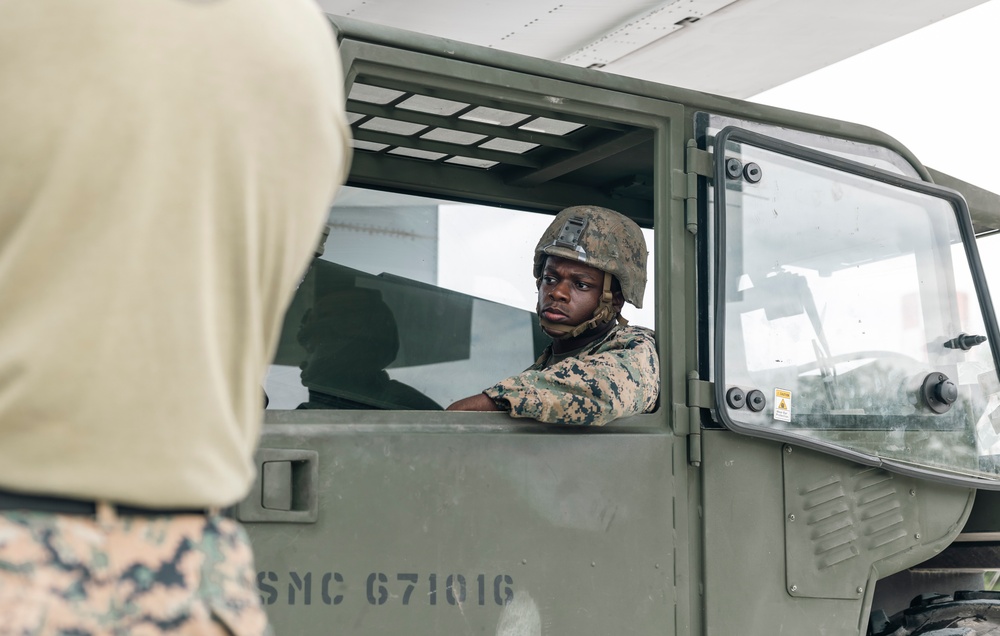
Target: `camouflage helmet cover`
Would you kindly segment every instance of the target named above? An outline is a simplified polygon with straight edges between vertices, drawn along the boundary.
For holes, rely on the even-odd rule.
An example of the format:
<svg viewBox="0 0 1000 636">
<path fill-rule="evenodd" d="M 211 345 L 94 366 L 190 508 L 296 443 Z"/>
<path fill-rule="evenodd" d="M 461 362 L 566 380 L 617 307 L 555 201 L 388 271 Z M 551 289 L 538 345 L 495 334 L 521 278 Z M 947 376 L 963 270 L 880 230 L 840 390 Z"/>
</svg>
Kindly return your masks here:
<svg viewBox="0 0 1000 636">
<path fill-rule="evenodd" d="M 556 256 L 583 263 L 613 275 L 619 281 L 624 299 L 641 309 L 646 280 L 647 250 L 645 240 L 640 228 L 634 221 L 615 211 L 597 206 L 573 206 L 560 211 L 538 241 L 534 255 L 533 275 L 537 280 L 541 275 L 546 256 Z"/>
</svg>

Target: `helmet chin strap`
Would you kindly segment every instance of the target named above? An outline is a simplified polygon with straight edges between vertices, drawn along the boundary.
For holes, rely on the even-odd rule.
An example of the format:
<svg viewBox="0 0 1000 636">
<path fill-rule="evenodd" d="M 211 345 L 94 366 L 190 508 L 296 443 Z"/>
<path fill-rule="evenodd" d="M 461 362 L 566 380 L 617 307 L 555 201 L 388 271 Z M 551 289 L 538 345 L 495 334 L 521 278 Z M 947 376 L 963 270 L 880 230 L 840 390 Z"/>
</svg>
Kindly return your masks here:
<svg viewBox="0 0 1000 636">
<path fill-rule="evenodd" d="M 539 323 L 553 339 L 561 340 L 576 337 L 588 330 L 606 323 L 616 317 L 618 324 L 627 325 L 628 321 L 616 311 L 613 305 L 613 294 L 611 290 L 613 276 L 605 271 L 602 295 L 598 305 L 591 319 L 577 326 L 554 323 L 539 315 Z"/>
</svg>

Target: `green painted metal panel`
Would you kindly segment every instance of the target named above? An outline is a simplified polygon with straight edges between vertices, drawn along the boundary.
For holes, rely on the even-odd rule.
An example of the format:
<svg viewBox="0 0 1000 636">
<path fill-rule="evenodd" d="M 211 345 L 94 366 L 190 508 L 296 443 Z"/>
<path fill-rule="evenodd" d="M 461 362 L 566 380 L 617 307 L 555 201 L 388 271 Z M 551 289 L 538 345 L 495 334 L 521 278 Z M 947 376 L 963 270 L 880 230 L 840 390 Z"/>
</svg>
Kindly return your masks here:
<svg viewBox="0 0 1000 636">
<path fill-rule="evenodd" d="M 862 466 L 812 451 L 785 445 L 783 455 L 785 536 L 788 555 L 786 583 L 792 595 L 825 598 L 861 599 L 875 566 L 880 578 L 895 572 L 894 564 L 905 563 L 914 565 L 944 549 L 959 533 L 970 510 L 970 490 L 892 473 L 868 466 Z"/>
<path fill-rule="evenodd" d="M 703 597 L 706 634 L 857 634 L 861 600 L 798 599 L 789 595 L 785 583 L 784 504 L 781 444 L 759 440 L 719 430 L 704 430 L 703 436 L 705 580 Z"/>
<path fill-rule="evenodd" d="M 675 620 L 675 568 L 673 448 L 676 438 L 661 431 L 584 435 L 538 429 L 466 431 L 461 427 L 430 433 L 420 427 L 288 424 L 267 425 L 262 449 L 310 449 L 318 452 L 318 519 L 312 524 L 274 521 L 248 525 L 257 556 L 259 588 L 277 633 L 407 634 L 595 634 L 599 633 L 670 634 Z"/>
<path fill-rule="evenodd" d="M 706 634 L 822 633 L 828 635 L 864 633 L 876 580 L 920 563 L 944 548 L 958 534 L 972 507 L 972 490 L 894 475 L 816 452 L 717 430 L 703 432 L 704 471 L 705 595 Z M 824 560 L 838 549 L 849 551 L 851 557 L 835 563 L 823 568 Z M 896 542 L 882 542 L 883 537 L 903 529 L 908 533 Z M 830 496 L 837 489 L 848 491 L 843 497 Z M 853 530 L 843 522 L 854 522 Z"/>
</svg>

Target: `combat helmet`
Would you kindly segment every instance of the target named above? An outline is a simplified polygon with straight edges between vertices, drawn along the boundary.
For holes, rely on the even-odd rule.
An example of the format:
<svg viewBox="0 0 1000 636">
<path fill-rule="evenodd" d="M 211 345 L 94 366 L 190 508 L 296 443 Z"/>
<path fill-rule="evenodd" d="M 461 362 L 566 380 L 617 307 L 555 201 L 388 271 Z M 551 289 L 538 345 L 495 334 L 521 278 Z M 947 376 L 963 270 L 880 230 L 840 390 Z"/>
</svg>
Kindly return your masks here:
<svg viewBox="0 0 1000 636">
<path fill-rule="evenodd" d="M 622 325 L 628 322 L 615 312 L 612 305 L 611 277 L 618 280 L 624 300 L 641 309 L 646 281 L 646 266 L 648 251 L 640 228 L 634 221 L 615 211 L 597 206 L 573 206 L 558 213 L 539 240 L 534 253 L 533 274 L 536 280 L 540 280 L 546 257 L 555 256 L 580 262 L 605 272 L 604 289 L 600 303 L 592 319 L 574 327 L 550 323 L 542 318 L 542 324 L 552 331 L 565 332 L 560 337 L 573 337 L 616 316 Z"/>
</svg>

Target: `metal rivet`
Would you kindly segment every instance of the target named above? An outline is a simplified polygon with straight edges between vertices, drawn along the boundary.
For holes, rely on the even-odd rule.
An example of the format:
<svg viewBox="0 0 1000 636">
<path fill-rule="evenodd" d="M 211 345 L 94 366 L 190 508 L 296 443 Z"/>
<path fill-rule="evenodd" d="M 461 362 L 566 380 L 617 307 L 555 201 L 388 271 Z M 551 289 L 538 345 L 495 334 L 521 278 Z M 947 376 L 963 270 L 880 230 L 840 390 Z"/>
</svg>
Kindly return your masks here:
<svg viewBox="0 0 1000 636">
<path fill-rule="evenodd" d="M 864 592 L 864 588 L 862 586 L 858 586 L 860 587 L 857 587 L 857 593 L 861 594 Z"/>
<path fill-rule="evenodd" d="M 791 585 L 789 589 L 790 589 L 791 592 L 796 592 L 798 588 L 797 589 L 797 585 Z"/>
<path fill-rule="evenodd" d="M 591 564 L 592 567 L 596 567 L 596 562 L 592 561 Z"/>
<path fill-rule="evenodd" d="M 739 409 L 745 405 L 746 401 L 745 393 L 738 387 L 731 387 L 726 394 L 726 401 L 730 408 Z"/>
<path fill-rule="evenodd" d="M 743 164 L 739 159 L 733 158 L 728 158 L 725 163 L 725 169 L 727 177 L 731 179 L 736 179 L 742 177 Z"/>
<path fill-rule="evenodd" d="M 921 539 L 921 534 L 919 533 L 915 533 L 914 538 L 918 540 Z"/>
<path fill-rule="evenodd" d="M 788 519 L 790 522 L 794 522 L 795 520 L 795 516 L 794 514 L 790 514 L 788 515 Z"/>
<path fill-rule="evenodd" d="M 914 489 L 910 489 L 909 494 L 911 496 L 916 496 L 916 490 Z"/>
<path fill-rule="evenodd" d="M 526 564 L 527 563 L 527 559 L 522 559 L 522 564 Z"/>
<path fill-rule="evenodd" d="M 788 453 L 792 453 L 792 447 L 787 445 L 785 447 L 785 452 Z"/>
<path fill-rule="evenodd" d="M 657 563 L 658 564 L 654 564 L 654 567 L 657 569 L 661 568 L 659 567 L 661 566 Z"/>
</svg>

